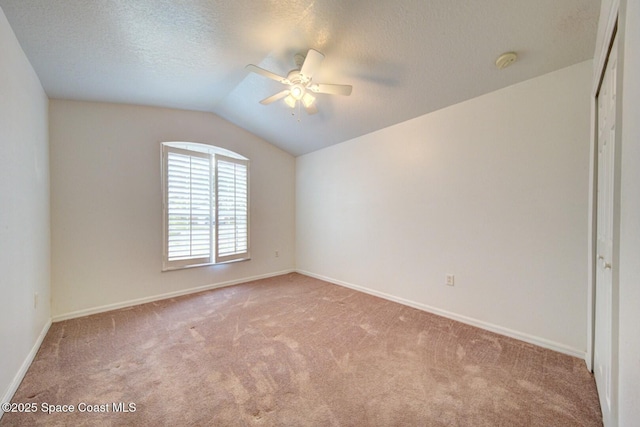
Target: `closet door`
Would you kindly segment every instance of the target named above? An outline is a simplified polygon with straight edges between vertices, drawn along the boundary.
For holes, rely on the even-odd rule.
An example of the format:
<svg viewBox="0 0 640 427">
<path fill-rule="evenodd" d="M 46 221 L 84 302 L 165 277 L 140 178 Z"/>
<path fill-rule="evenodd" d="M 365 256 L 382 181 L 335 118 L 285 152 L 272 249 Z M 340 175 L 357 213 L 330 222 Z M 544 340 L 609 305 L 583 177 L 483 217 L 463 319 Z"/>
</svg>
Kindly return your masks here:
<svg viewBox="0 0 640 427">
<path fill-rule="evenodd" d="M 613 264 L 614 178 L 616 122 L 616 83 L 617 61 L 617 37 L 611 49 L 598 97 L 598 123 L 597 218 L 597 244 L 595 308 L 594 367 L 594 373 L 600 399 L 603 416 L 604 425 L 608 427 L 612 408 L 612 322 L 613 308 L 612 289 L 613 279 L 612 268 Z"/>
</svg>

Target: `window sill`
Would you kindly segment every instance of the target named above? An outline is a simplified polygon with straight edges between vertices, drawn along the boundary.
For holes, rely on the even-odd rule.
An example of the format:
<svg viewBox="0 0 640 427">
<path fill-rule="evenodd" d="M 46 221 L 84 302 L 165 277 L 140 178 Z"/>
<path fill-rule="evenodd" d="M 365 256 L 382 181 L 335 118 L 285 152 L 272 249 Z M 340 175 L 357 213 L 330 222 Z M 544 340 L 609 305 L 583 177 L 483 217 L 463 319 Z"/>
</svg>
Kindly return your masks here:
<svg viewBox="0 0 640 427">
<path fill-rule="evenodd" d="M 163 266 L 161 272 L 167 272 L 188 269 L 202 267 L 222 265 L 234 263 L 239 262 L 250 261 L 252 257 L 247 257 L 249 258 L 245 258 L 234 260 L 226 261 L 215 263 L 215 262 L 195 264 L 190 265 L 178 266 Z"/>
</svg>

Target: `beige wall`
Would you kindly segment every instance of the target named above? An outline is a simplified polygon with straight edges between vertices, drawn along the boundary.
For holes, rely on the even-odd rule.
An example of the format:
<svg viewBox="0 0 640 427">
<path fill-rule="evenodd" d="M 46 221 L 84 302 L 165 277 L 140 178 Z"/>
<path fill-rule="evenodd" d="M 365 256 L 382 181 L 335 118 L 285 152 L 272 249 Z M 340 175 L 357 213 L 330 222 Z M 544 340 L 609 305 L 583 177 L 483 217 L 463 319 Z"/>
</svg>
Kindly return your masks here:
<svg viewBox="0 0 640 427">
<path fill-rule="evenodd" d="M 3 13 L 0 9 L 0 364 L 0 402 L 5 402 L 12 396 L 37 349 L 40 342 L 49 325 L 50 313 L 50 232 L 49 209 L 49 155 L 47 121 L 48 100 L 34 71 L 29 63 Z M 34 308 L 34 296 L 38 293 L 38 306 Z"/>
<path fill-rule="evenodd" d="M 198 287 L 244 280 L 295 269 L 294 238 L 295 158 L 249 133 L 212 114 L 207 113 L 115 104 L 50 100 L 50 115 L 52 216 L 52 308 L 54 319 L 96 311 L 191 290 Z M 207 143 L 235 151 L 251 160 L 251 260 L 242 262 L 161 273 L 162 240 L 160 166 L 160 145 L 161 141 L 187 141 Z"/>
<path fill-rule="evenodd" d="M 297 268 L 317 276 L 382 295 L 581 357 L 586 352 L 587 234 L 591 60 L 444 109 L 296 159 Z M 455 274 L 455 287 L 445 286 L 445 274 Z"/>
</svg>

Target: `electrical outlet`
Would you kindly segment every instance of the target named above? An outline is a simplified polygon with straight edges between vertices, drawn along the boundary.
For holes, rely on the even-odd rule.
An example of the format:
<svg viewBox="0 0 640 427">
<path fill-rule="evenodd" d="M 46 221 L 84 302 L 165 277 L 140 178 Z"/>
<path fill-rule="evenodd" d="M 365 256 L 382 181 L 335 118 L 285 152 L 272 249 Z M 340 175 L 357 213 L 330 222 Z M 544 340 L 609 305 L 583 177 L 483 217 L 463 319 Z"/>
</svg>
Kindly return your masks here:
<svg viewBox="0 0 640 427">
<path fill-rule="evenodd" d="M 446 277 L 446 285 L 450 286 L 454 286 L 454 275 L 452 274 L 447 274 Z"/>
</svg>

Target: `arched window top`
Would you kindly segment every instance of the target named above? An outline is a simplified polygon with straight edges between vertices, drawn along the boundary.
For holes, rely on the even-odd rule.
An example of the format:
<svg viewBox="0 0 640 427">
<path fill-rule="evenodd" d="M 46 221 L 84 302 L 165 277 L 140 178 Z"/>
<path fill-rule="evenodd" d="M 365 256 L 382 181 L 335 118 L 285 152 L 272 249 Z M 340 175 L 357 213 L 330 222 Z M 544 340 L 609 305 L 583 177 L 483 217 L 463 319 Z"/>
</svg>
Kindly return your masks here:
<svg viewBox="0 0 640 427">
<path fill-rule="evenodd" d="M 249 160 L 249 159 L 237 153 L 227 149 L 202 143 L 192 142 L 174 141 L 169 142 L 163 142 L 162 145 L 165 146 L 182 149 L 215 155 L 216 154 L 238 159 L 245 160 Z"/>
</svg>

